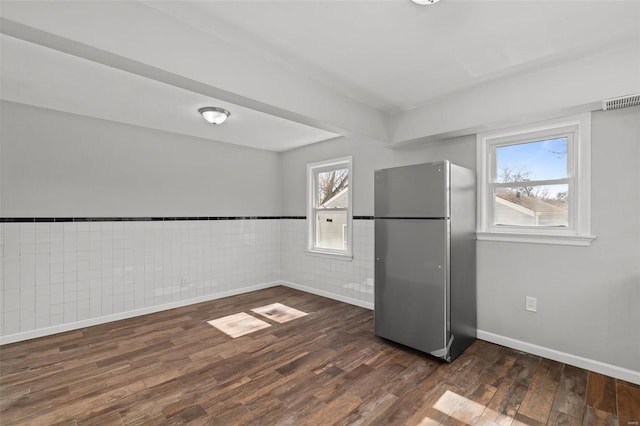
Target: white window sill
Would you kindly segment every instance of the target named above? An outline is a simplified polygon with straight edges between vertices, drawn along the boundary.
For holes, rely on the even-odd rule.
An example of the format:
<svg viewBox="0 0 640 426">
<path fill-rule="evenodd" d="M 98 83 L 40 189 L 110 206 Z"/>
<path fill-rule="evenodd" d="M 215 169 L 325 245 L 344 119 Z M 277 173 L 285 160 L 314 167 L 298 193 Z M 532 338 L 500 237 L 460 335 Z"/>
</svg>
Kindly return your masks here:
<svg viewBox="0 0 640 426">
<path fill-rule="evenodd" d="M 352 261 L 353 257 L 353 254 L 344 252 L 344 253 L 332 251 L 312 250 L 304 250 L 307 254 L 315 256 L 327 257 L 347 261 Z"/>
<path fill-rule="evenodd" d="M 511 242 L 519 243 L 540 244 L 579 246 L 585 247 L 590 246 L 592 242 L 596 237 L 591 236 L 541 234 L 511 233 L 495 232 L 477 232 L 477 240 L 482 241 Z"/>
</svg>

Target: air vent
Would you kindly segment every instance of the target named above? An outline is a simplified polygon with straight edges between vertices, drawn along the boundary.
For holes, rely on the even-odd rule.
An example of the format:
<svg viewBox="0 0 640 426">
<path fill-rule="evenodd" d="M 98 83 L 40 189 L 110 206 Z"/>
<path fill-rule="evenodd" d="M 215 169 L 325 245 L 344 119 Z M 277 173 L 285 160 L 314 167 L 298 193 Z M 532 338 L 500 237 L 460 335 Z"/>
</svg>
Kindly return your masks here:
<svg viewBox="0 0 640 426">
<path fill-rule="evenodd" d="M 602 102 L 602 107 L 603 111 L 618 109 L 640 105 L 640 94 L 634 94 L 621 97 L 604 100 Z"/>
</svg>

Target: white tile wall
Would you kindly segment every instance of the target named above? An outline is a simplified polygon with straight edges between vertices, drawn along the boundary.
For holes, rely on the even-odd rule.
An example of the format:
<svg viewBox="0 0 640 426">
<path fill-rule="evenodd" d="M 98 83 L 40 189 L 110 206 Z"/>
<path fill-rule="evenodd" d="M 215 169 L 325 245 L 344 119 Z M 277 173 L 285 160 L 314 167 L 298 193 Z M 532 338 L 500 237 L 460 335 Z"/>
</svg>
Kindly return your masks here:
<svg viewBox="0 0 640 426">
<path fill-rule="evenodd" d="M 350 300 L 362 303 L 369 306 L 373 304 L 374 250 L 374 220 L 353 220 L 353 260 L 348 260 L 311 254 L 306 252 L 307 232 L 306 220 L 298 220 L 284 219 L 280 222 L 281 248 L 281 255 L 280 276 L 282 280 L 316 290 L 321 294 L 329 294 L 339 296 L 343 300 Z"/>
<path fill-rule="evenodd" d="M 280 280 L 344 300 L 373 305 L 374 244 L 373 220 L 354 220 L 353 246 L 354 256 L 351 261 L 306 253 L 306 221 L 298 219 L 266 220 L 174 221 L 12 223 L 0 223 L 0 335 L 4 336 L 176 302 L 217 294 Z"/>
<path fill-rule="evenodd" d="M 42 223 L 1 223 L 0 229 L 0 335 L 7 335 L 165 304 L 239 289 L 278 280 L 280 276 L 280 220 L 222 220 L 217 221 L 82 222 Z"/>
</svg>

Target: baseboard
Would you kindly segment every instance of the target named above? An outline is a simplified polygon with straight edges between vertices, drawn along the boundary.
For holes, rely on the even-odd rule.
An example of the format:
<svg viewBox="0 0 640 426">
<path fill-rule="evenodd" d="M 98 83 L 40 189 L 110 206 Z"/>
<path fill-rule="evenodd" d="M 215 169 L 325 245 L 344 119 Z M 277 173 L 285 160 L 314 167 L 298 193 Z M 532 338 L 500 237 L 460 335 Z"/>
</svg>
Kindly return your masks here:
<svg viewBox="0 0 640 426">
<path fill-rule="evenodd" d="M 588 370 L 633 383 L 640 384 L 640 372 L 613 365 L 548 348 L 481 330 L 477 330 L 477 338 L 483 340 L 525 352 Z"/>
<path fill-rule="evenodd" d="M 374 303 L 367 302 L 284 280 L 279 280 L 183 300 L 84 320 L 65 324 L 17 333 L 0 337 L 0 345 L 8 344 L 83 328 L 171 309 L 268 288 L 280 285 L 372 310 Z M 481 330 L 477 330 L 477 335 L 479 339 L 536 355 L 585 369 L 640 385 L 640 372 L 571 354 Z"/>
<path fill-rule="evenodd" d="M 83 328 L 134 317 L 153 313 L 222 298 L 227 297 L 280 285 L 280 281 L 274 281 L 211 294 L 164 304 L 152 306 L 133 310 L 64 324 L 22 332 L 4 336 L 0 336 L 0 345 L 8 344 Z"/>
<path fill-rule="evenodd" d="M 336 300 L 361 307 L 372 310 L 374 309 L 373 303 L 367 302 L 352 298 L 321 290 L 311 287 L 295 283 L 289 281 L 281 280 L 280 284 L 284 286 L 302 291 L 313 294 Z"/>
</svg>

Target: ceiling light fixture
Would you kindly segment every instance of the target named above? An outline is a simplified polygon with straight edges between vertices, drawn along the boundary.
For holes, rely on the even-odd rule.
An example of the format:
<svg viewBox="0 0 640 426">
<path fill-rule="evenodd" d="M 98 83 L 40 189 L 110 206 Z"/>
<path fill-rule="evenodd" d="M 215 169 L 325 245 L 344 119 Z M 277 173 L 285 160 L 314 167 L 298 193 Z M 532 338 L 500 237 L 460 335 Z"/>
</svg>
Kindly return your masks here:
<svg viewBox="0 0 640 426">
<path fill-rule="evenodd" d="M 430 5 L 438 2 L 440 0 L 412 0 L 413 3 L 420 5 Z"/>
<path fill-rule="evenodd" d="M 211 124 L 221 124 L 226 121 L 226 119 L 230 116 L 230 112 L 222 108 L 216 107 L 202 107 L 198 111 L 202 116 L 205 120 Z"/>
</svg>

